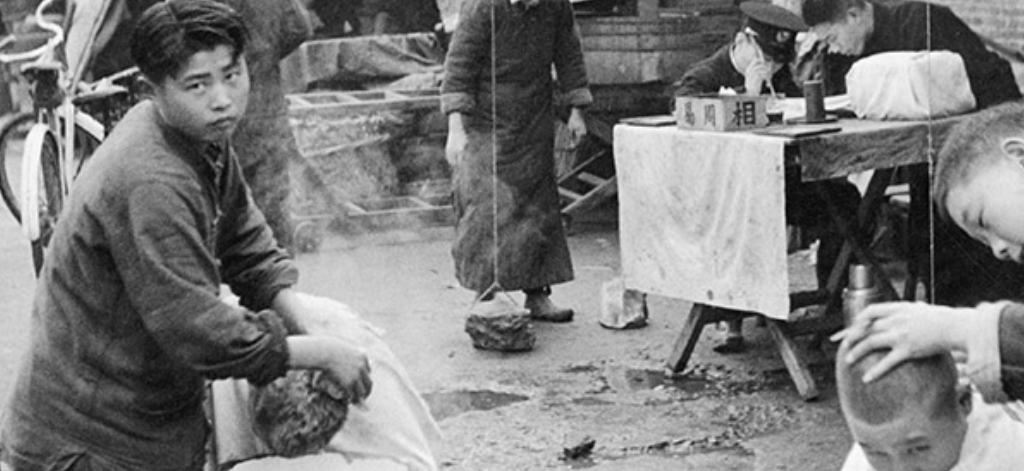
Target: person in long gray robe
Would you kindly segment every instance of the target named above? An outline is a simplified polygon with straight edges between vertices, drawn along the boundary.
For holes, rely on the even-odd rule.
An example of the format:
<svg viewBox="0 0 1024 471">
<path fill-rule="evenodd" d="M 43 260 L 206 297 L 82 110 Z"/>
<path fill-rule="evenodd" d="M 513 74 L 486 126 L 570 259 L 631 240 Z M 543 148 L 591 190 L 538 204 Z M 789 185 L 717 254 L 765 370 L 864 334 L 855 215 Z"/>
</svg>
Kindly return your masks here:
<svg viewBox="0 0 1024 471">
<path fill-rule="evenodd" d="M 466 0 L 461 9 L 459 23 L 449 46 L 442 89 L 442 109 L 449 117 L 447 156 L 453 166 L 457 238 L 452 249 L 458 279 L 463 286 L 477 292 L 485 301 L 496 291 L 523 290 L 526 294 L 525 306 L 534 319 L 561 322 L 571 321 L 574 312 L 554 305 L 549 298 L 551 285 L 570 281 L 575 276 L 560 214 L 554 163 L 554 79 L 551 72 L 553 64 L 559 88 L 571 109 L 567 127 L 577 143 L 586 133 L 582 109 L 593 102 L 585 71 L 580 36 L 569 0 Z"/>
</svg>

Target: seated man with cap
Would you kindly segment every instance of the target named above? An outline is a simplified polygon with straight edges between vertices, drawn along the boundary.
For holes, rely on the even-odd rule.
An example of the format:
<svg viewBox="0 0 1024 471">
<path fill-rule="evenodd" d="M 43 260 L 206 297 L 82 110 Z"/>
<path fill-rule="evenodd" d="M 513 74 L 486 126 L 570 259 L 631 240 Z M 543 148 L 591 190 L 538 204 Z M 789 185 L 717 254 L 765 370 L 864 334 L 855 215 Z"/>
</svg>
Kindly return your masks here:
<svg viewBox="0 0 1024 471">
<path fill-rule="evenodd" d="M 748 1 L 741 4 L 740 8 L 744 15 L 744 22 L 732 41 L 718 49 L 714 54 L 690 67 L 674 85 L 674 96 L 684 96 L 717 93 L 723 86 L 748 95 L 770 94 L 791 97 L 802 97 L 801 86 L 794 80 L 790 64 L 796 58 L 796 34 L 808 29 L 800 17 L 785 8 L 762 1 Z M 816 269 L 816 274 L 819 290 L 824 288 L 843 244 L 843 237 L 834 227 L 831 211 L 836 211 L 841 219 L 850 220 L 855 217 L 860 195 L 855 186 L 843 179 L 800 184 L 799 168 L 786 169 L 786 216 L 788 224 L 809 228 L 820 237 Z M 714 348 L 721 353 L 739 352 L 745 349 L 740 320 L 730 321 L 725 342 Z"/>
<path fill-rule="evenodd" d="M 795 57 L 796 34 L 808 29 L 800 17 L 786 9 L 769 3 L 758 1 L 749 1 L 741 4 L 740 8 L 744 15 L 744 23 L 732 42 L 723 46 L 709 57 L 693 65 L 674 86 L 676 96 L 686 96 L 709 93 L 717 93 L 723 86 L 750 95 L 756 95 L 769 92 L 796 97 L 801 96 L 801 91 L 793 79 L 788 65 Z"/>
</svg>

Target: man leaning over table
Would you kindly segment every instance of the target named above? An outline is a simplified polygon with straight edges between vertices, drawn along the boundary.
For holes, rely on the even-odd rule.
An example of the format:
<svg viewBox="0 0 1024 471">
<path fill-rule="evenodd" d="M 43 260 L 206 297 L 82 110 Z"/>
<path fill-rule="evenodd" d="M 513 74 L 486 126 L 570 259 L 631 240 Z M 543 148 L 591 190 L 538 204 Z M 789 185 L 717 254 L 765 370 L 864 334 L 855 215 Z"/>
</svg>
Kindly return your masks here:
<svg viewBox="0 0 1024 471">
<path fill-rule="evenodd" d="M 749 95 L 776 93 L 790 97 L 801 97 L 801 87 L 793 78 L 790 66 L 796 55 L 796 34 L 808 28 L 797 15 L 781 7 L 762 1 L 749 1 L 739 5 L 744 15 L 744 23 L 732 42 L 723 46 L 711 56 L 691 66 L 675 85 L 675 96 L 686 96 L 718 92 L 721 87 L 730 88 Z M 787 223 L 810 228 L 821 236 L 816 273 L 819 288 L 824 288 L 843 243 L 843 237 L 833 226 L 828 199 L 845 220 L 854 218 L 861 196 L 852 184 L 843 179 L 809 183 L 799 183 L 798 168 L 787 172 L 786 197 L 786 211 Z M 728 331 L 725 342 L 715 347 L 715 351 L 722 353 L 738 352 L 745 349 L 742 333 L 742 320 L 728 321 Z"/>
<path fill-rule="evenodd" d="M 844 75 L 856 59 L 880 53 L 898 51 L 950 51 L 961 55 L 978 109 L 1008 101 L 1021 99 L 1021 95 L 1008 62 L 987 49 L 979 37 L 947 7 L 918 1 L 908 1 L 891 6 L 866 0 L 806 0 L 801 8 L 803 17 L 826 50 L 821 56 L 821 70 L 828 95 L 845 93 Z M 939 304 L 965 306 L 998 299 L 1021 299 L 1020 286 L 1024 285 L 1024 267 L 989 257 L 987 248 L 947 221 L 934 221 L 934 301 Z M 922 166 L 911 168 L 910 178 L 922 184 L 927 180 L 927 169 Z"/>
</svg>

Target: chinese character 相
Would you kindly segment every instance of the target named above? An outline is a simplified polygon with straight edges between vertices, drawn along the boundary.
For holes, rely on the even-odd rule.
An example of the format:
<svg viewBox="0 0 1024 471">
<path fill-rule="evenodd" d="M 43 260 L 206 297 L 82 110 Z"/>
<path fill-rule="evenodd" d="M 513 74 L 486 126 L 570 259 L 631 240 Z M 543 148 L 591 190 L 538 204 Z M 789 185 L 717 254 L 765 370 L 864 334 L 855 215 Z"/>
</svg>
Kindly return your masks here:
<svg viewBox="0 0 1024 471">
<path fill-rule="evenodd" d="M 741 125 L 755 125 L 756 123 L 755 102 L 751 101 L 737 101 L 735 104 L 735 109 L 733 115 L 733 124 L 738 126 Z"/>
</svg>

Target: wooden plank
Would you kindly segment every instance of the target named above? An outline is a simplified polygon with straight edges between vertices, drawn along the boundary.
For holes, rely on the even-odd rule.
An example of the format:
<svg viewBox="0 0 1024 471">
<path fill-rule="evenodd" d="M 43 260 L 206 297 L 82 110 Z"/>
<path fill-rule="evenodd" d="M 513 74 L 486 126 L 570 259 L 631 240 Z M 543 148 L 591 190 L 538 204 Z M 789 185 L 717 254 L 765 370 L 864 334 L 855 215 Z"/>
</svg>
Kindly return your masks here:
<svg viewBox="0 0 1024 471">
<path fill-rule="evenodd" d="M 835 315 L 830 316 L 820 315 L 816 315 L 805 319 L 785 323 L 785 332 L 789 337 L 794 338 L 806 335 L 813 335 L 820 334 L 829 335 L 840 330 L 843 326 L 843 322 L 841 316 Z"/>
<path fill-rule="evenodd" d="M 571 180 L 586 169 L 590 165 L 608 154 L 608 150 L 603 149 L 585 160 L 585 161 L 577 165 L 571 170 L 565 174 L 559 177 L 558 184 L 562 184 Z"/>
<path fill-rule="evenodd" d="M 681 49 L 691 49 L 703 51 L 707 50 L 709 44 L 720 44 L 722 39 L 729 37 L 723 33 L 712 32 L 708 33 L 685 33 L 660 35 L 644 34 L 593 36 L 583 38 L 584 54 L 599 51 L 643 51 L 647 52 L 660 51 L 671 51 Z"/>
<path fill-rule="evenodd" d="M 608 182 L 608 179 L 600 177 L 591 173 L 583 171 L 585 172 L 581 172 L 577 175 L 577 179 L 581 181 L 596 187 L 603 185 Z"/>
<path fill-rule="evenodd" d="M 796 140 L 794 143 L 799 149 L 803 180 L 808 181 L 841 177 L 853 173 L 880 168 L 889 168 L 928 161 L 930 141 L 934 150 L 938 150 L 952 126 L 963 117 L 953 117 L 934 120 L 930 123 L 919 121 L 899 122 L 889 121 L 843 120 L 839 122 L 844 132 Z"/>
<path fill-rule="evenodd" d="M 314 115 L 326 119 L 333 119 L 355 115 L 364 115 L 371 112 L 387 110 L 394 111 L 431 110 L 440 112 L 440 96 L 439 91 L 341 91 L 289 94 L 289 114 L 293 116 Z"/>
<path fill-rule="evenodd" d="M 617 182 L 615 176 L 611 176 L 605 183 L 590 191 L 577 200 L 562 209 L 563 214 L 571 215 L 583 212 L 597 205 L 611 197 L 617 194 Z"/>
<path fill-rule="evenodd" d="M 699 303 L 694 303 L 684 323 L 683 329 L 680 333 L 666 362 L 666 368 L 670 374 L 678 374 L 683 372 L 700 336 L 706 322 L 705 317 L 708 311 L 712 310 L 715 308 Z"/>
<path fill-rule="evenodd" d="M 581 18 L 577 20 L 582 35 L 585 40 L 589 36 L 614 35 L 648 35 L 686 33 L 695 33 L 728 30 L 734 31 L 741 21 L 739 14 L 719 14 L 715 13 L 703 16 L 695 16 L 677 15 L 678 11 L 667 10 L 663 9 L 657 18 L 623 17 L 595 17 Z"/>
<path fill-rule="evenodd" d="M 784 363 L 795 385 L 800 396 L 806 401 L 812 401 L 820 396 L 814 379 L 808 367 L 798 346 L 782 327 L 782 322 L 774 319 L 767 319 L 768 329 L 782 357 Z"/>
<path fill-rule="evenodd" d="M 580 200 L 583 195 L 564 188 L 558 187 L 558 191 L 561 196 L 570 200 L 574 202 Z"/>
<path fill-rule="evenodd" d="M 415 207 L 422 209 L 432 209 L 438 207 L 418 197 L 414 196 L 407 196 L 406 198 L 410 204 L 411 204 Z"/>
<path fill-rule="evenodd" d="M 344 205 L 350 214 L 357 214 L 359 215 L 368 213 L 367 211 L 361 207 L 351 202 L 345 202 Z"/>
</svg>

